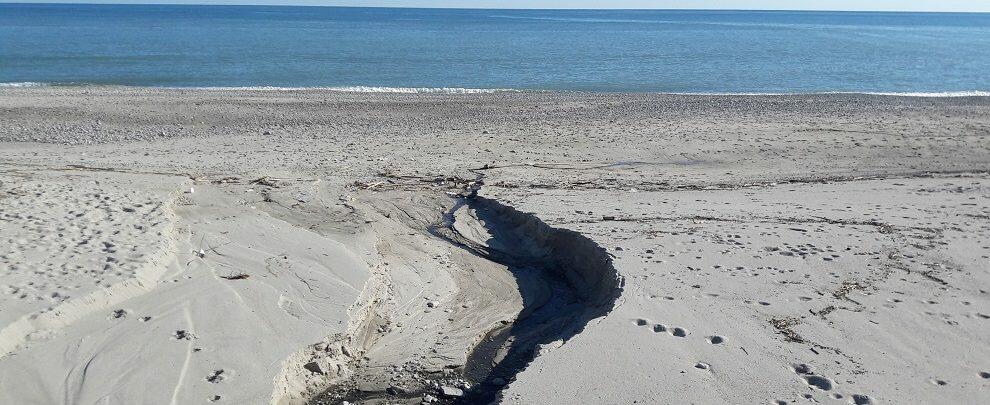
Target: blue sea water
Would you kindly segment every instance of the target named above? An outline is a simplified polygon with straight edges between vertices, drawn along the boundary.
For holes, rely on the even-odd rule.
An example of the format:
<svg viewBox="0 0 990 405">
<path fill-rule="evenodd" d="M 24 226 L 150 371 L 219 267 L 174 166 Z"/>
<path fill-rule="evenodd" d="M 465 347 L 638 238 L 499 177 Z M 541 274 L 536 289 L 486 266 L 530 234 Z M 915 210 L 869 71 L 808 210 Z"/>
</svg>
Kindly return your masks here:
<svg viewBox="0 0 990 405">
<path fill-rule="evenodd" d="M 706 93 L 901 92 L 965 92 L 990 90 L 990 14 L 742 11 L 538 10 L 485 10 L 247 6 L 0 4 L 0 83 L 99 84 L 181 87 L 320 87 L 477 88 Z"/>
</svg>

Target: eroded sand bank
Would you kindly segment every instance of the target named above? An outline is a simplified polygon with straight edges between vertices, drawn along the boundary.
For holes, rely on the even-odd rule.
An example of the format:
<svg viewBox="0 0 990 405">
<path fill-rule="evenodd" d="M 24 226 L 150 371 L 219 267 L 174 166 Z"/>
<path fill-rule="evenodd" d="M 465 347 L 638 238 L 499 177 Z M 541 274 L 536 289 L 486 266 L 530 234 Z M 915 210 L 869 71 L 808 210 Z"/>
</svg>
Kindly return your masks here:
<svg viewBox="0 0 990 405">
<path fill-rule="evenodd" d="M 476 403 L 499 399 L 506 403 L 938 403 L 980 403 L 990 399 L 990 276 L 987 272 L 990 220 L 990 100 L 983 98 L 911 98 L 846 95 L 778 96 L 696 96 L 540 93 L 448 94 L 366 94 L 319 91 L 164 90 L 115 88 L 39 88 L 0 90 L 0 403 L 274 403 Z"/>
</svg>

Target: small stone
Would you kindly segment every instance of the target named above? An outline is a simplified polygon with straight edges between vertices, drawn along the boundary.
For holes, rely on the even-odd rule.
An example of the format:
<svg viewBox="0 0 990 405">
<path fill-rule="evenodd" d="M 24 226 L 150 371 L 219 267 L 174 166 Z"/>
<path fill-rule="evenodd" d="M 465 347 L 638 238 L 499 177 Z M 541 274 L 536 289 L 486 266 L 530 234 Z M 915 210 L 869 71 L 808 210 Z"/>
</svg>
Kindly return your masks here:
<svg viewBox="0 0 990 405">
<path fill-rule="evenodd" d="M 440 305 L 440 303 L 436 301 L 430 301 L 426 303 L 429 308 L 434 308 Z"/>
<path fill-rule="evenodd" d="M 459 397 L 464 395 L 463 390 L 455 387 L 449 386 L 442 386 L 441 391 L 442 395 L 449 397 Z"/>
<path fill-rule="evenodd" d="M 314 373 L 319 374 L 324 374 L 324 371 L 323 371 L 321 366 L 316 362 L 311 362 L 304 365 L 304 368 Z"/>
</svg>

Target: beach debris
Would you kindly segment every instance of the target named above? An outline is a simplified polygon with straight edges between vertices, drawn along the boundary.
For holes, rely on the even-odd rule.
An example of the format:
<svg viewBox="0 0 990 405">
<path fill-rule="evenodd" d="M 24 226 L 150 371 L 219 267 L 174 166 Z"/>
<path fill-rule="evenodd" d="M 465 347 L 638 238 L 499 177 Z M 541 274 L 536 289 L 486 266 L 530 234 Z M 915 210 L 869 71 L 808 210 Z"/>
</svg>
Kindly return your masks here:
<svg viewBox="0 0 990 405">
<path fill-rule="evenodd" d="M 430 301 L 425 305 L 430 308 L 435 308 L 441 304 L 437 301 Z"/>
<path fill-rule="evenodd" d="M 353 185 L 361 189 L 367 190 L 377 188 L 387 183 L 385 181 L 381 181 L 372 183 L 367 183 L 359 181 L 355 181 Z"/>
<path fill-rule="evenodd" d="M 231 176 L 227 176 L 221 178 L 212 180 L 211 183 L 216 184 L 220 184 L 235 183 L 239 181 L 238 177 Z"/>
<path fill-rule="evenodd" d="M 218 369 L 220 370 L 215 370 L 212 374 L 206 377 L 206 381 L 207 381 L 214 384 L 219 383 L 224 380 L 224 370 L 222 369 Z"/>
<path fill-rule="evenodd" d="M 173 333 L 172 337 L 177 340 L 191 340 L 195 339 L 195 337 L 192 333 L 185 330 L 177 330 Z"/>
<path fill-rule="evenodd" d="M 114 319 L 119 319 L 127 316 L 127 311 L 123 309 L 117 309 L 112 312 L 111 317 Z"/>
<path fill-rule="evenodd" d="M 220 276 L 218 277 L 228 280 L 242 280 L 247 279 L 251 276 L 243 273 L 239 273 L 239 274 Z"/>
<path fill-rule="evenodd" d="M 266 176 L 264 176 L 250 181 L 250 184 L 256 184 L 260 185 L 274 188 L 278 188 L 277 179 Z"/>
</svg>

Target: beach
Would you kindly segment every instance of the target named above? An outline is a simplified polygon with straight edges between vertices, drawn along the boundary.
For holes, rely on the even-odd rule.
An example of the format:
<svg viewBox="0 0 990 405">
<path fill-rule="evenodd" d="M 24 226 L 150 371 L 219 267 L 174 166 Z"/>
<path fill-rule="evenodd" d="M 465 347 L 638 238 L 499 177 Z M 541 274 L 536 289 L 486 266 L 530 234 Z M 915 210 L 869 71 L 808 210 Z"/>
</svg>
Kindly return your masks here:
<svg viewBox="0 0 990 405">
<path fill-rule="evenodd" d="M 605 404 L 700 403 L 984 403 L 990 397 L 990 97 L 915 97 L 871 94 L 707 95 L 517 91 L 348 92 L 323 89 L 195 89 L 81 86 L 0 87 L 0 403 L 36 404 L 201 403 L 263 404 L 410 403 Z"/>
</svg>

